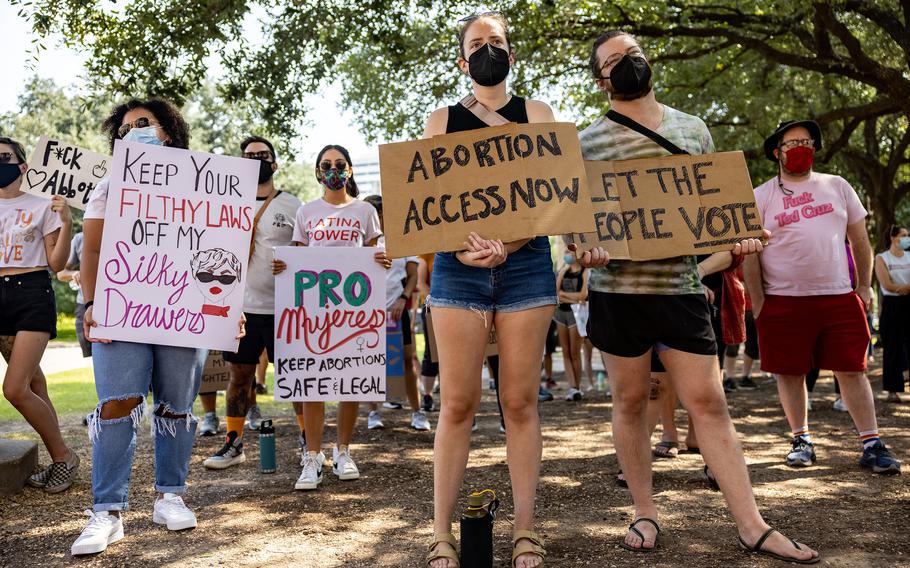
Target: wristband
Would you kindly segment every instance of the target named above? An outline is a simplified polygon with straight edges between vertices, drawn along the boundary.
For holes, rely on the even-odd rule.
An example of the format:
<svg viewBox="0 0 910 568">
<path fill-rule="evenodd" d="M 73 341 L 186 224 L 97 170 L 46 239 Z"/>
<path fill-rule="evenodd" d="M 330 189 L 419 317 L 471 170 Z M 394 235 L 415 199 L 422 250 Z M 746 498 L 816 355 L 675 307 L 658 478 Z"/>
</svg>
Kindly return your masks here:
<svg viewBox="0 0 910 568">
<path fill-rule="evenodd" d="M 87 309 L 93 305 L 93 300 L 90 300 L 84 303 L 85 310 L 86 309 Z"/>
<path fill-rule="evenodd" d="M 405 300 L 406 302 L 409 298 L 407 294 L 403 293 L 399 296 L 399 298 Z"/>
</svg>

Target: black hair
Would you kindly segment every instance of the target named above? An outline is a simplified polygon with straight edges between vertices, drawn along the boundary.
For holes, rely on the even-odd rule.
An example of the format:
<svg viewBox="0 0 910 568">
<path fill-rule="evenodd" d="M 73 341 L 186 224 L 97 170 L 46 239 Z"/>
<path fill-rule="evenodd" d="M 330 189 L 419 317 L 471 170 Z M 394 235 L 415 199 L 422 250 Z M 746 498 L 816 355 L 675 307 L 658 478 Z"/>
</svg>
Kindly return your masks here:
<svg viewBox="0 0 910 568">
<path fill-rule="evenodd" d="M 368 203 L 374 207 L 377 211 L 381 213 L 383 208 L 382 203 L 382 197 L 379 195 L 373 194 L 375 195 L 370 195 L 364 198 L 364 201 Z"/>
<path fill-rule="evenodd" d="M 622 30 L 615 29 L 605 32 L 596 38 L 592 46 L 589 62 L 589 66 L 594 77 L 598 79 L 602 79 L 601 74 L 601 66 L 597 56 L 597 51 L 599 47 L 608 41 L 616 37 L 627 35 L 637 42 L 637 39 L 631 34 Z"/>
<path fill-rule="evenodd" d="M 459 21 L 460 26 L 457 33 L 458 47 L 459 55 L 465 59 L 464 40 L 467 32 L 471 25 L 477 21 L 486 18 L 491 19 L 501 24 L 504 30 L 509 52 L 512 52 L 512 42 L 508 23 L 504 15 L 499 12 L 490 11 L 471 15 L 460 20 Z"/>
<path fill-rule="evenodd" d="M 342 146 L 329 144 L 323 147 L 317 155 L 315 163 L 316 163 L 317 181 L 319 178 L 319 165 L 325 153 L 330 150 L 335 150 L 341 153 L 349 165 L 353 168 L 353 164 L 347 149 Z M 358 197 L 359 191 L 352 172 L 351 177 L 347 178 L 346 191 L 351 197 Z"/>
<path fill-rule="evenodd" d="M 889 232 L 889 236 L 892 238 L 898 236 L 901 231 L 905 229 L 906 228 L 901 225 L 893 224 L 890 229 Z"/>
<path fill-rule="evenodd" d="M 272 156 L 273 161 L 277 161 L 277 155 L 271 142 L 265 138 L 260 136 L 252 135 L 244 139 L 240 144 L 240 148 L 241 152 L 245 152 L 247 147 L 248 146 L 253 143 L 260 143 L 264 144 L 268 147 L 270 152 Z"/>
<path fill-rule="evenodd" d="M 19 163 L 23 163 L 27 161 L 27 159 L 24 147 L 21 143 L 11 138 L 7 137 L 0 137 L 0 144 L 5 144 L 11 146 L 15 155 L 18 159 Z"/>
<path fill-rule="evenodd" d="M 152 98 L 144 101 L 137 99 L 131 99 L 125 103 L 116 106 L 102 124 L 102 130 L 108 135 L 111 151 L 113 151 L 115 140 L 120 139 L 118 131 L 122 124 L 124 116 L 130 111 L 139 108 L 145 109 L 153 115 L 170 140 L 165 145 L 170 147 L 188 149 L 190 136 L 188 125 L 177 108 L 171 102 L 161 99 Z"/>
</svg>

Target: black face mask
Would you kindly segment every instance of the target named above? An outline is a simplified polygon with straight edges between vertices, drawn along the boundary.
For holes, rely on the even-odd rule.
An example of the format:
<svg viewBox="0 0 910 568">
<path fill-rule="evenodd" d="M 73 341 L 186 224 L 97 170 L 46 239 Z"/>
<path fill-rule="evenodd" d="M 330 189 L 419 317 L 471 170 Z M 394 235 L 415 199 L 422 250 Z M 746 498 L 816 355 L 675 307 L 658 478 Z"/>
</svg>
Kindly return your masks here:
<svg viewBox="0 0 910 568">
<path fill-rule="evenodd" d="M 648 94 L 651 90 L 652 71 L 647 61 L 642 56 L 635 56 L 625 55 L 612 69 L 609 77 L 613 93 L 617 100 L 635 100 Z"/>
<path fill-rule="evenodd" d="M 260 160 L 260 165 L 258 179 L 258 183 L 262 184 L 266 182 L 271 179 L 274 173 L 272 169 L 272 163 L 264 160 Z"/>
<path fill-rule="evenodd" d="M 501 48 L 486 44 L 473 52 L 468 60 L 470 77 L 478 84 L 486 87 L 497 85 L 503 82 L 509 73 L 510 68 L 509 57 L 509 52 Z"/>
<path fill-rule="evenodd" d="M 18 164 L 0 164 L 0 188 L 4 188 L 10 185 L 18 179 L 22 174 Z"/>
</svg>

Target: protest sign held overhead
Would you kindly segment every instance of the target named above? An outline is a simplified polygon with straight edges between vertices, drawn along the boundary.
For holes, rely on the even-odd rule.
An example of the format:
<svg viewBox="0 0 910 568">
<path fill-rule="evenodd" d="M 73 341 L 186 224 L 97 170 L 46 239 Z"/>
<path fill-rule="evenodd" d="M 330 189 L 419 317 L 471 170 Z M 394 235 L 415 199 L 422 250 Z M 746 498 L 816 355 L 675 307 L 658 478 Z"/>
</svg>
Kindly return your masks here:
<svg viewBox="0 0 910 568">
<path fill-rule="evenodd" d="M 380 171 L 384 202 L 385 238 L 389 256 L 396 257 L 443 251 L 461 250 L 468 234 L 473 231 L 488 239 L 500 239 L 506 242 L 542 235 L 594 230 L 592 210 L 576 127 L 572 123 L 512 124 L 436 136 L 429 139 L 380 145 Z"/>
<path fill-rule="evenodd" d="M 38 144 L 29 161 L 29 168 L 26 172 L 21 188 L 24 192 L 49 198 L 58 195 L 64 197 L 70 206 L 84 210 L 94 188 L 109 172 L 112 157 L 46 137 L 41 137 Z"/>
<path fill-rule="evenodd" d="M 94 303 L 95 337 L 144 343 L 236 351 L 238 326 L 242 311 L 259 166 L 258 161 L 117 140 L 115 146 L 104 220 L 104 229 Z"/>
<path fill-rule="evenodd" d="M 384 401 L 386 396 L 386 272 L 374 259 L 375 248 L 347 247 L 277 247 L 275 258 L 286 263 L 287 269 L 275 278 L 275 399 L 286 401 Z"/>
<path fill-rule="evenodd" d="M 762 238 L 762 222 L 756 206 L 751 181 L 742 152 L 726 152 L 702 155 L 677 155 L 665 157 L 618 161 L 585 161 L 594 214 L 595 232 L 572 235 L 574 240 L 583 251 L 599 246 L 607 250 L 613 259 L 647 260 L 708 253 L 732 249 L 734 244 L 745 238 Z"/>
</svg>

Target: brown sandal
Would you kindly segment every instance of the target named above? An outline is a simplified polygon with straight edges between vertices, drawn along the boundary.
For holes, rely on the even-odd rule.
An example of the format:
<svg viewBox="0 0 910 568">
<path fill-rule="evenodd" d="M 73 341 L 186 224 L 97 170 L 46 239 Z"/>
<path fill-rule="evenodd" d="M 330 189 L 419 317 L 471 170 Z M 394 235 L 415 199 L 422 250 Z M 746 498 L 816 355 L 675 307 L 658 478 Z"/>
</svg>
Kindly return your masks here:
<svg viewBox="0 0 910 568">
<path fill-rule="evenodd" d="M 437 559 L 444 558 L 455 561 L 456 567 L 461 566 L 457 552 L 457 541 L 452 533 L 435 533 L 431 542 L 428 548 L 428 553 L 426 557 L 426 564 L 429 568 L 431 562 Z M 440 550 L 439 546 L 442 542 L 451 546 L 451 550 L 444 548 Z"/>
<path fill-rule="evenodd" d="M 544 543 L 540 536 L 535 532 L 524 530 L 516 530 L 513 536 L 512 567 L 515 568 L 517 559 L 520 555 L 527 554 L 531 554 L 536 555 L 543 560 L 547 554 L 543 547 Z M 540 567 L 545 566 L 542 561 Z"/>
</svg>

